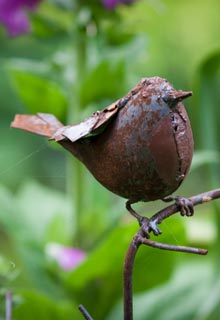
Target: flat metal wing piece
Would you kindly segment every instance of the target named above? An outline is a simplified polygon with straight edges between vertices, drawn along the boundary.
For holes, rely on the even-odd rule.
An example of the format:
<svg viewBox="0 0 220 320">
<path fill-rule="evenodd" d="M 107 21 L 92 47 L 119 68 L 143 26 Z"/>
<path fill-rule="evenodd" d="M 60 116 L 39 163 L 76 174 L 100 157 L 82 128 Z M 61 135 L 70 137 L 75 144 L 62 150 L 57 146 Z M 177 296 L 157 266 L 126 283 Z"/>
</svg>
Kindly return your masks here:
<svg viewBox="0 0 220 320">
<path fill-rule="evenodd" d="M 39 113 L 35 115 L 16 115 L 14 120 L 11 124 L 11 127 L 17 128 L 37 134 L 47 136 L 51 140 L 61 141 L 68 139 L 73 142 L 90 135 L 96 135 L 100 133 L 104 127 L 120 109 L 127 103 L 131 96 L 125 96 L 127 97 L 118 100 L 101 111 L 97 111 L 93 113 L 90 117 L 79 123 L 74 125 L 70 125 L 64 126 L 54 115 L 50 114 L 43 113 Z"/>
<path fill-rule="evenodd" d="M 54 115 L 50 114 L 43 113 L 39 113 L 35 115 L 33 115 L 17 114 L 11 124 L 11 127 L 20 129 L 31 132 L 36 134 L 45 136 L 50 137 L 60 128 L 64 126 L 63 125 Z"/>
<path fill-rule="evenodd" d="M 59 129 L 51 138 L 57 141 L 60 141 L 66 138 L 73 142 L 74 142 L 84 137 L 87 137 L 88 135 L 95 134 L 103 125 L 108 123 L 112 117 L 114 115 L 118 112 L 120 105 L 119 100 L 107 107 L 101 111 L 97 111 L 93 113 L 90 117 L 79 123 L 78 124 L 66 126 Z"/>
</svg>

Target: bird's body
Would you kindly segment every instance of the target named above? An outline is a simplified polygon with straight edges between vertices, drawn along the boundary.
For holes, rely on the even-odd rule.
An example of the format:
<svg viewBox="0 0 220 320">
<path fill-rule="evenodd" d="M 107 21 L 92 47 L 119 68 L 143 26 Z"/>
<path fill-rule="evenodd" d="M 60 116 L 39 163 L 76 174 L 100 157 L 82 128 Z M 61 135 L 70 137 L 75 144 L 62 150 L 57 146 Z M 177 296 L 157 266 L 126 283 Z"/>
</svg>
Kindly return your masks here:
<svg viewBox="0 0 220 320">
<path fill-rule="evenodd" d="M 162 199 L 176 190 L 184 179 L 190 167 L 193 151 L 193 138 L 189 120 L 181 100 L 191 95 L 191 92 L 177 91 L 164 79 L 157 77 L 143 79 L 124 97 L 103 110 L 95 113 L 88 119 L 76 125 L 70 126 L 63 126 L 54 116 L 46 114 L 30 115 L 17 115 L 11 126 L 47 136 L 56 141 L 81 161 L 101 184 L 114 193 L 127 199 L 132 202 Z"/>
</svg>

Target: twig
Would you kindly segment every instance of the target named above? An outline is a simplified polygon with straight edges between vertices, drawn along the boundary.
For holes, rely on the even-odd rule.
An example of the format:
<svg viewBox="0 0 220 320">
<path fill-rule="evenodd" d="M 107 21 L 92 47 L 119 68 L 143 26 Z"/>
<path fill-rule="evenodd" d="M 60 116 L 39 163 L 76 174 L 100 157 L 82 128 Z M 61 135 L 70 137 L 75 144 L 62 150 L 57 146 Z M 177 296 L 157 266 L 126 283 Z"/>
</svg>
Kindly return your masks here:
<svg viewBox="0 0 220 320">
<path fill-rule="evenodd" d="M 144 238 L 141 236 L 140 235 L 138 241 L 142 244 L 160 249 L 165 250 L 182 252 L 189 253 L 204 255 L 208 254 L 208 250 L 204 249 L 191 247 L 185 246 L 174 245 L 166 244 L 154 241 Z"/>
<path fill-rule="evenodd" d="M 146 225 L 145 228 L 144 233 L 142 227 L 138 231 L 130 244 L 125 258 L 124 267 L 124 320 L 133 320 L 133 313 L 132 290 L 132 273 L 135 257 L 139 247 L 142 244 L 150 246 L 161 249 L 168 250 L 185 252 L 204 255 L 208 252 L 208 250 L 189 247 L 181 246 L 176 246 L 157 242 L 146 239 Z M 173 204 L 163 209 L 155 214 L 149 219 L 149 230 L 147 230 L 147 234 L 153 230 L 150 227 L 150 225 L 159 224 L 165 219 L 179 211 L 179 207 L 175 204 Z M 220 188 L 215 190 L 209 191 L 192 197 L 188 199 L 194 206 L 208 202 L 215 199 L 220 198 Z"/>
<path fill-rule="evenodd" d="M 12 320 L 12 295 L 10 291 L 7 291 L 6 293 L 5 300 L 6 298 L 5 303 L 5 319 L 8 320 Z"/>
<path fill-rule="evenodd" d="M 81 303 L 78 307 L 79 310 L 82 314 L 86 320 L 93 320 L 93 319 L 86 309 Z"/>
</svg>

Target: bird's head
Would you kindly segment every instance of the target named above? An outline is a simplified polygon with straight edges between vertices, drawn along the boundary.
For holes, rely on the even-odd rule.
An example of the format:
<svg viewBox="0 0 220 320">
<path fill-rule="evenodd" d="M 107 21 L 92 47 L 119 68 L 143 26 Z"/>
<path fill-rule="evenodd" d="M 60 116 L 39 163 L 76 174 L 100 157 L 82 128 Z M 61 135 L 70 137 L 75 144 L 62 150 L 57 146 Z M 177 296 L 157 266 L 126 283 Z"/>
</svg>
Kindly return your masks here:
<svg viewBox="0 0 220 320">
<path fill-rule="evenodd" d="M 192 91 L 188 91 L 178 90 L 174 89 L 169 82 L 165 79 L 158 77 L 152 77 L 150 78 L 146 78 L 142 79 L 142 83 L 144 83 L 147 89 L 148 95 L 149 96 L 151 96 L 151 100 L 154 96 L 154 98 L 158 103 L 162 103 L 165 102 L 172 110 L 180 102 L 185 99 L 191 96 L 192 96 Z"/>
</svg>

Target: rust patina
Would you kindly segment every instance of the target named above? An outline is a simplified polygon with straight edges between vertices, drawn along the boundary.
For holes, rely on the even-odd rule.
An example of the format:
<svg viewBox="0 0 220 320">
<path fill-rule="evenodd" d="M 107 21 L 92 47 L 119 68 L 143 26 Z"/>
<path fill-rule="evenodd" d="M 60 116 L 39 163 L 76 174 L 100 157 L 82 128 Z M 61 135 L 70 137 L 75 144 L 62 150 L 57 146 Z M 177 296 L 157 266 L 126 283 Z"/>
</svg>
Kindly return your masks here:
<svg viewBox="0 0 220 320">
<path fill-rule="evenodd" d="M 167 80 L 157 77 L 142 79 L 126 96 L 100 111 L 95 112 L 91 117 L 76 125 L 63 126 L 54 116 L 46 114 L 30 115 L 17 115 L 11 126 L 46 136 L 56 141 L 81 161 L 101 184 L 114 193 L 133 202 L 161 199 L 175 191 L 184 179 L 189 169 L 193 153 L 193 138 L 189 120 L 185 108 L 181 101 L 193 93 L 174 89 Z"/>
</svg>

